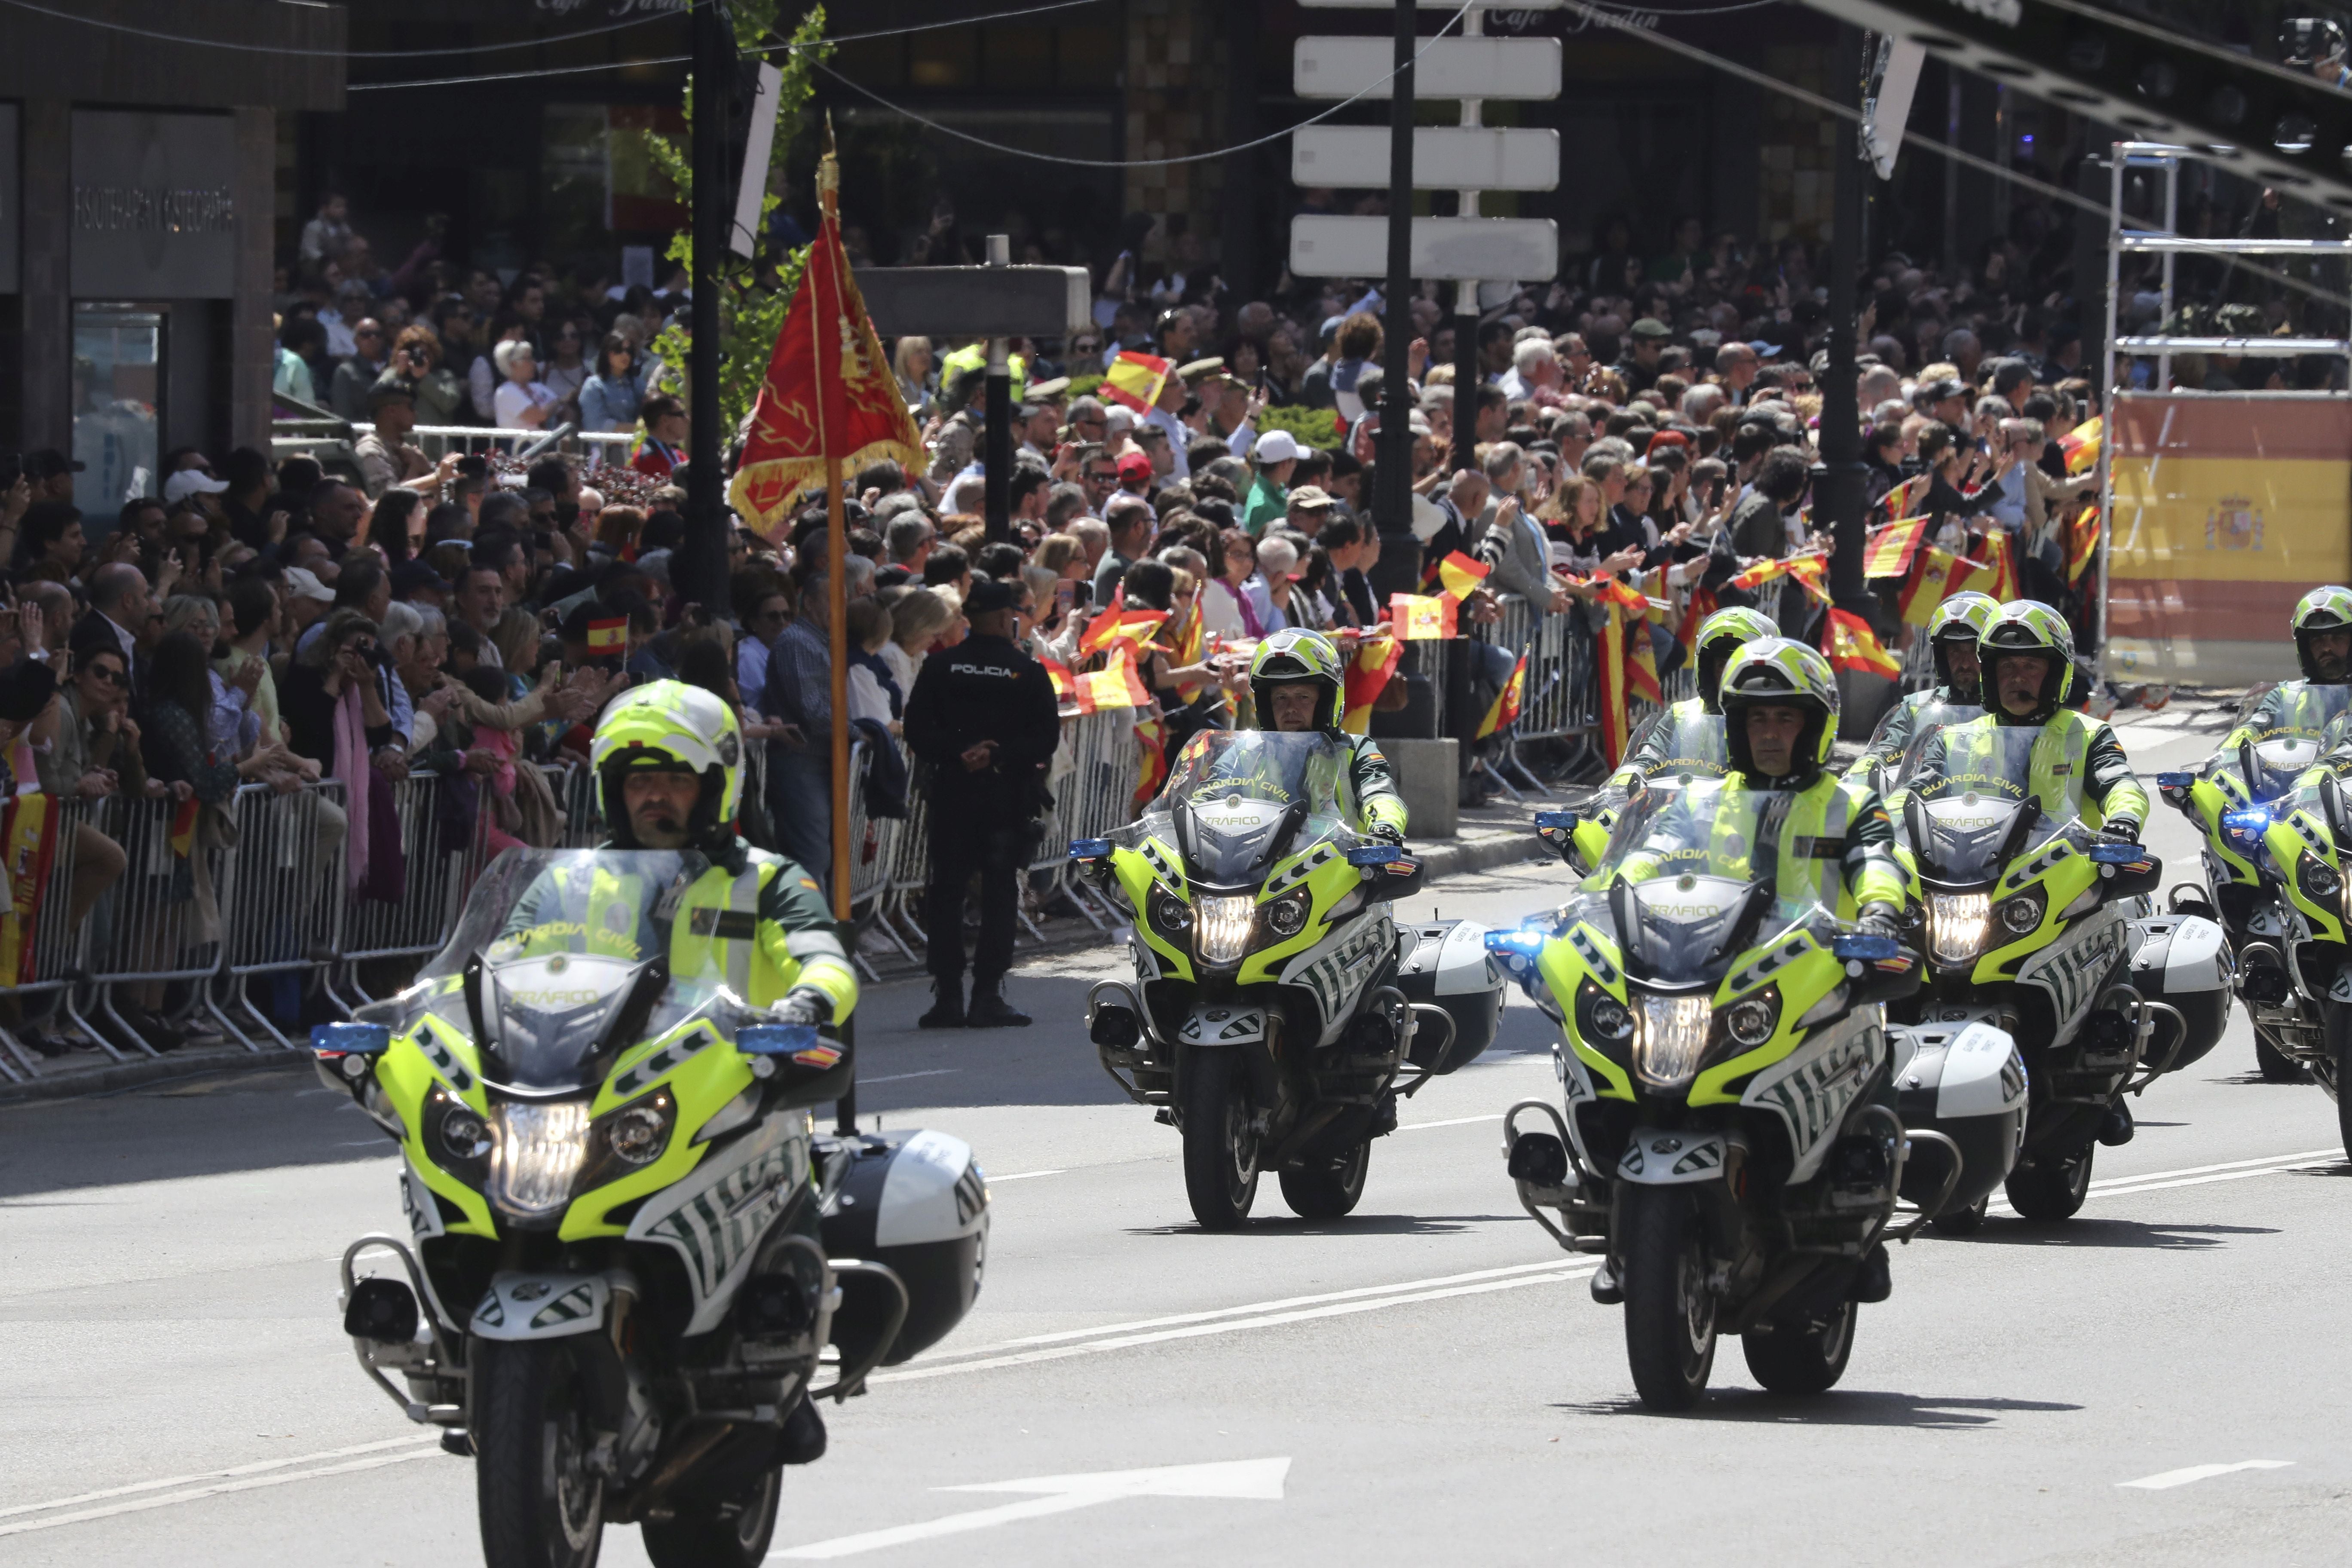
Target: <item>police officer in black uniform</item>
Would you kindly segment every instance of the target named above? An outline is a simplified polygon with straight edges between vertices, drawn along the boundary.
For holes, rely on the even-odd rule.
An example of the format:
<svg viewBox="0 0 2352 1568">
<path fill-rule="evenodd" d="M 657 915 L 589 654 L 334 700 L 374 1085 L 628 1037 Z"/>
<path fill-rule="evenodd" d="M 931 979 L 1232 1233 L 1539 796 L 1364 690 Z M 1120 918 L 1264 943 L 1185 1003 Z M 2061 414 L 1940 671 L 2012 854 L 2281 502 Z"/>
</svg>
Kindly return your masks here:
<svg viewBox="0 0 2352 1568">
<path fill-rule="evenodd" d="M 925 921 L 936 1005 L 919 1020 L 922 1028 L 1026 1026 L 1032 1020 L 1006 1004 L 999 990 L 1011 961 L 1021 879 L 1038 844 L 1037 816 L 1048 799 L 1043 782 L 1059 738 L 1057 704 L 1047 671 L 1012 640 L 1021 590 L 993 579 L 975 578 L 963 607 L 971 632 L 962 643 L 928 657 L 904 709 L 904 739 L 931 772 L 927 789 L 931 880 L 927 890 Z M 963 996 L 963 916 L 968 885 L 975 869 L 981 875 L 981 933 L 972 960 L 973 990 L 968 1009 Z"/>
</svg>

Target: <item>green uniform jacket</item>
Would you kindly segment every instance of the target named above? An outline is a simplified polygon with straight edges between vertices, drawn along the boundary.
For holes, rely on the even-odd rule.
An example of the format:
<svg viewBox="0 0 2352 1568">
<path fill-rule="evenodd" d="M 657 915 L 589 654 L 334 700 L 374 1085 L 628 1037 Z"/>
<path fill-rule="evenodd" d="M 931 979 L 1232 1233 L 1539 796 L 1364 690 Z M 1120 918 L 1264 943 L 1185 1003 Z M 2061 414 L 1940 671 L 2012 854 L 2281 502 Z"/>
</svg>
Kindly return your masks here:
<svg viewBox="0 0 2352 1568">
<path fill-rule="evenodd" d="M 2217 760 L 2235 762 L 2241 745 L 2259 742 L 2284 734 L 2323 737 L 2331 721 L 2347 710 L 2347 699 L 2352 699 L 2352 687 L 2342 683 L 2321 684 L 2297 679 L 2281 683 L 2263 695 L 2255 708 L 2225 736 L 2217 751 Z"/>
<path fill-rule="evenodd" d="M 1390 826 L 1402 837 L 1409 826 L 1406 809 L 1395 785 L 1392 770 L 1375 742 L 1366 736 L 1341 736 L 1349 745 L 1350 781 L 1367 828 L 1381 825 Z"/>
<path fill-rule="evenodd" d="M 2032 753 L 2031 788 L 2042 803 L 2043 814 L 2060 821 L 2075 816 L 2092 828 L 2127 821 L 2135 833 L 2148 819 L 2148 796 L 2134 773 L 2122 745 L 2107 723 L 2074 710 L 2060 709 L 2040 730 Z M 1943 732 L 1923 755 L 1918 773 L 1947 773 L 1972 731 L 1997 725 L 2007 728 L 2032 727 L 2003 714 L 1991 714 Z"/>
</svg>

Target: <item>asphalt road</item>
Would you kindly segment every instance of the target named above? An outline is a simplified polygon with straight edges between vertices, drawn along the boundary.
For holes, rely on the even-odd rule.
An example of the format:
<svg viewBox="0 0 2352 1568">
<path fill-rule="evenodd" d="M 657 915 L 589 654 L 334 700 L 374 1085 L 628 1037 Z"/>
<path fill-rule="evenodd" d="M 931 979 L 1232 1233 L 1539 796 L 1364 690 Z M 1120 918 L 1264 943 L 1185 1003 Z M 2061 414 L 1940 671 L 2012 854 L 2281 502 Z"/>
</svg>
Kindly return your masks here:
<svg viewBox="0 0 2352 1568">
<path fill-rule="evenodd" d="M 993 1226 L 984 1298 L 945 1344 L 833 1415 L 830 1457 L 791 1479 L 774 1559 L 960 1563 L 1423 1563 L 1463 1554 L 1502 1563 L 1738 1553 L 1754 1563 L 2340 1563 L 2352 1481 L 2344 1302 L 2352 1287 L 2352 1191 L 2331 1105 L 2317 1088 L 2260 1083 L 2242 1017 L 2213 1056 L 2147 1092 L 2134 1143 L 2102 1152 L 2083 1216 L 2046 1228 L 1997 1217 L 1970 1240 L 1922 1239 L 1895 1256 L 1894 1299 L 1864 1313 L 1850 1372 L 1831 1395 L 1795 1401 L 1758 1392 L 1733 1345 L 1717 1355 L 1715 1395 L 1692 1416 L 1652 1417 L 1633 1402 L 1618 1313 L 1587 1299 L 1588 1260 L 1560 1255 L 1519 1211 L 1500 1166 L 1498 1112 L 1552 1088 L 1545 1020 L 1517 1000 L 1488 1057 L 1408 1102 L 1399 1133 L 1378 1145 L 1360 1213 L 1331 1225 L 1291 1218 L 1268 1181 L 1249 1230 L 1212 1237 L 1191 1226 L 1171 1131 L 1118 1098 L 1082 1039 L 1078 1000 L 1108 957 L 1057 958 L 1016 980 L 1034 1028 L 940 1037 L 911 1029 L 924 998 L 904 986 L 871 997 L 861 1043 L 868 1117 L 948 1129 L 976 1145 L 992 1179 Z M 0 1564 L 446 1564 L 478 1561 L 470 1466 L 442 1455 L 359 1375 L 337 1325 L 333 1261 L 352 1237 L 400 1224 L 388 1146 L 337 1096 L 292 1072 L 0 1110 L 0 1342 L 11 1353 L 0 1421 Z M 1563 874 L 1530 866 L 1460 879 L 1414 904 L 1499 921 L 1558 900 Z M 2145 770 L 2182 763 L 2211 740 L 2126 732 Z M 2153 835 L 2176 875 L 2194 875 L 2186 832 L 2166 813 Z M 635 1531 L 613 1529 L 605 1562 L 644 1563 Z M 1067 1478 L 1207 1466 L 1106 1481 Z"/>
</svg>

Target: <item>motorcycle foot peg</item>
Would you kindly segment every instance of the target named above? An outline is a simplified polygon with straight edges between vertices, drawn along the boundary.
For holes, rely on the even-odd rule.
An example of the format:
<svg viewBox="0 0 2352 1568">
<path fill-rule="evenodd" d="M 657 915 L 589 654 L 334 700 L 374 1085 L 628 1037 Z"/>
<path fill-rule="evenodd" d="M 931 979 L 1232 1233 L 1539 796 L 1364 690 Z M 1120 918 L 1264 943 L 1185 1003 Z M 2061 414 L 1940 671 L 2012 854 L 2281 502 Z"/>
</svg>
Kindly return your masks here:
<svg viewBox="0 0 2352 1568">
<path fill-rule="evenodd" d="M 823 1458 L 827 1448 L 828 1434 L 823 1419 L 811 1399 L 803 1395 L 783 1425 L 776 1441 L 775 1458 L 782 1465 L 805 1465 Z"/>
<path fill-rule="evenodd" d="M 1852 1300 L 1861 1304 L 1877 1304 L 1888 1300 L 1892 1291 L 1890 1262 L 1886 1249 L 1882 1243 L 1873 1247 L 1857 1269 L 1851 1290 Z"/>
<path fill-rule="evenodd" d="M 1603 1306 L 1621 1305 L 1624 1300 L 1622 1288 L 1610 1264 L 1605 1260 L 1591 1278 L 1589 1289 L 1592 1301 Z"/>
<path fill-rule="evenodd" d="M 1171 1107 L 1160 1107 L 1155 1113 L 1154 1120 L 1157 1124 L 1172 1127 L 1178 1124 L 1175 1111 Z"/>
<path fill-rule="evenodd" d="M 476 1453 L 468 1433 L 465 1429 L 452 1428 L 443 1430 L 439 1439 L 439 1446 L 445 1453 L 460 1458 L 472 1458 Z"/>
<path fill-rule="evenodd" d="M 2134 1137 L 2136 1129 L 2133 1115 L 2128 1106 L 2119 1100 L 2109 1107 L 2096 1137 L 2099 1143 L 2108 1147 L 2117 1147 L 2129 1143 Z"/>
</svg>

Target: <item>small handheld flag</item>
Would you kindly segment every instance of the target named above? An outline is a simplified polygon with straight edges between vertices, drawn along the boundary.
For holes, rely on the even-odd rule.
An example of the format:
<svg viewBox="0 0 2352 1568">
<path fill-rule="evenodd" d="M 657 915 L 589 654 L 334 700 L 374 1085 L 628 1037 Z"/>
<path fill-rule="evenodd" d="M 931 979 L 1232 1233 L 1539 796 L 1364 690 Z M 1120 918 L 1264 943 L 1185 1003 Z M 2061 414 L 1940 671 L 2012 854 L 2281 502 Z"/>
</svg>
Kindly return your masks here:
<svg viewBox="0 0 2352 1568">
<path fill-rule="evenodd" d="M 1527 656 L 1522 653 L 1510 677 L 1482 720 L 1476 732 L 1476 738 L 1485 739 L 1496 733 L 1515 722 L 1523 701 L 1528 663 Z"/>
<path fill-rule="evenodd" d="M 628 622 L 625 616 L 594 619 L 588 622 L 586 646 L 592 657 L 624 654 L 626 649 Z"/>
<path fill-rule="evenodd" d="M 1457 635 L 1456 600 L 1447 595 L 1428 596 L 1397 594 L 1391 597 L 1391 621 L 1396 637 L 1404 640 L 1442 640 Z"/>
<path fill-rule="evenodd" d="M 1894 679 L 1901 678 L 1902 666 L 1879 642 L 1866 621 L 1860 616 L 1832 607 L 1827 611 L 1825 627 L 1825 652 L 1833 669 L 1865 672 Z"/>
<path fill-rule="evenodd" d="M 1098 388 L 1101 394 L 1140 414 L 1149 412 L 1156 405 L 1166 381 L 1173 367 L 1173 361 L 1134 352 L 1124 352 L 1118 354 L 1108 370 Z"/>
<path fill-rule="evenodd" d="M 1450 553 L 1438 563 L 1437 575 L 1444 594 L 1457 601 L 1465 599 L 1483 584 L 1491 569 L 1462 552 L 1456 551 Z"/>
</svg>

